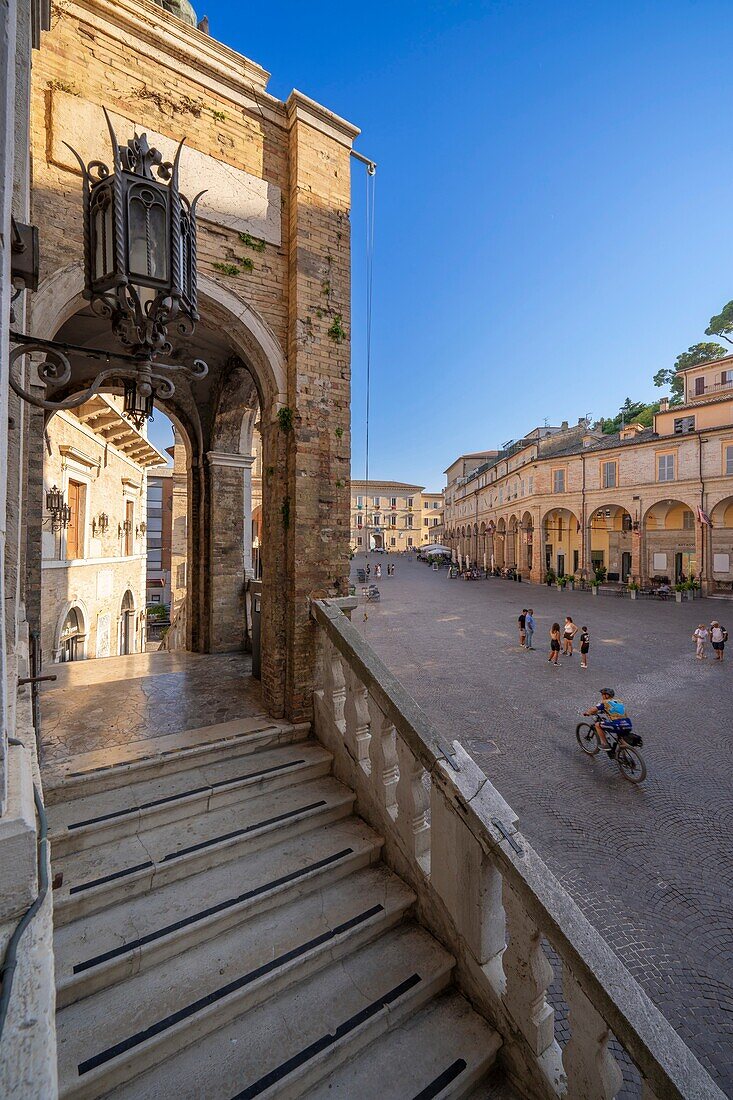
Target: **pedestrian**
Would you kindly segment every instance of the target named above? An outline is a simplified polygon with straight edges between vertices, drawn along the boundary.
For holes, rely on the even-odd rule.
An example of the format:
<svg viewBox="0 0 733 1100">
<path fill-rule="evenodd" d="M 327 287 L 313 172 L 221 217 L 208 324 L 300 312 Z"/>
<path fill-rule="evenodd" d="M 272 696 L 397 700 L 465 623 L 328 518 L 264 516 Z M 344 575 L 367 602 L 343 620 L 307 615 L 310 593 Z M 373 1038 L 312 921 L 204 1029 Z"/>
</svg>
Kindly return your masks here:
<svg viewBox="0 0 733 1100">
<path fill-rule="evenodd" d="M 550 656 L 548 657 L 548 661 L 556 666 L 558 665 L 558 658 L 560 651 L 560 627 L 559 623 L 553 623 L 550 632 Z"/>
<path fill-rule="evenodd" d="M 369 563 L 367 563 L 366 566 L 366 575 L 370 577 L 371 571 L 371 567 Z"/>
<path fill-rule="evenodd" d="M 710 637 L 715 656 L 715 660 L 719 661 L 723 661 L 725 643 L 728 637 L 728 631 L 717 621 L 712 621 L 710 628 Z"/>
<path fill-rule="evenodd" d="M 525 608 L 518 617 L 519 643 L 521 647 L 525 647 L 526 635 L 526 623 L 527 609 Z"/>
<path fill-rule="evenodd" d="M 705 624 L 700 624 L 693 634 L 692 637 L 696 644 L 696 659 L 706 659 L 707 655 L 705 652 L 705 644 L 709 637 L 709 633 Z"/>
<path fill-rule="evenodd" d="M 589 637 L 589 633 L 587 625 L 581 628 L 580 642 L 581 662 L 581 668 L 588 668 Z"/>
<path fill-rule="evenodd" d="M 381 579 L 382 572 L 381 565 L 377 564 L 375 568 L 375 575 L 376 579 Z"/>
<path fill-rule="evenodd" d="M 563 647 L 564 655 L 573 655 L 573 641 L 578 629 L 570 616 L 566 616 L 563 632 Z"/>
<path fill-rule="evenodd" d="M 532 642 L 535 629 L 535 622 L 533 614 L 533 609 L 529 609 L 526 616 L 525 623 L 525 635 L 526 641 L 525 646 L 526 650 L 533 650 L 534 648 Z"/>
</svg>

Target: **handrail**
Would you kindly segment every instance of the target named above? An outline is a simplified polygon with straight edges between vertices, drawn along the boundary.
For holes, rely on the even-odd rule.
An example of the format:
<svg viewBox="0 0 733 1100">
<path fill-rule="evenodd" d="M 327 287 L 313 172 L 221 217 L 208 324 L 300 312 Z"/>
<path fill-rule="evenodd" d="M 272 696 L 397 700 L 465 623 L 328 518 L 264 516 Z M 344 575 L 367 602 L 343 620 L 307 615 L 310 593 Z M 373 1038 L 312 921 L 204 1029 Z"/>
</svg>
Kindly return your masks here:
<svg viewBox="0 0 733 1100">
<path fill-rule="evenodd" d="M 35 899 L 18 923 L 9 940 L 0 970 L 0 1041 L 1 1043 L 9 1006 L 15 972 L 17 965 L 17 952 L 19 943 L 23 933 L 41 907 L 47 895 L 49 883 L 48 872 L 48 826 L 45 810 L 38 787 L 34 782 L 33 787 L 35 808 L 39 821 L 38 847 L 37 851 L 39 886 L 39 891 Z M 7 739 L 10 745 L 26 747 L 18 738 L 12 737 Z"/>
<path fill-rule="evenodd" d="M 700 1063 L 540 858 L 513 825 L 496 820 L 496 807 L 509 808 L 480 768 L 457 740 L 451 746 L 333 601 L 319 600 L 311 602 L 312 616 L 373 698 L 375 702 L 481 847 L 491 857 L 536 924 L 545 933 L 578 982 L 579 986 L 623 1045 L 656 1095 L 673 1100 L 724 1100 L 724 1096 Z"/>
</svg>

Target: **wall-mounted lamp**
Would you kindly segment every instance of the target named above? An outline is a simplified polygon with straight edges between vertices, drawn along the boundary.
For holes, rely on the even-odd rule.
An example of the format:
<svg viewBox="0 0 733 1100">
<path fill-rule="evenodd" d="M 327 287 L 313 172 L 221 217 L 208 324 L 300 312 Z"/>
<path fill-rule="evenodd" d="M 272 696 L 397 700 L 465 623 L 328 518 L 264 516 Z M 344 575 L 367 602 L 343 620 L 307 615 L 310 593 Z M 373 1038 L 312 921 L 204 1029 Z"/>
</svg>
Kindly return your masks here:
<svg viewBox="0 0 733 1100">
<path fill-rule="evenodd" d="M 46 509 L 50 513 L 52 530 L 56 531 L 67 528 L 71 522 L 72 514 L 70 506 L 65 503 L 63 491 L 55 485 L 46 493 Z"/>
<path fill-rule="evenodd" d="M 95 537 L 98 533 L 103 534 L 108 529 L 109 523 L 109 517 L 105 512 L 101 512 L 98 517 L 94 518 L 92 521 L 92 533 Z"/>
</svg>

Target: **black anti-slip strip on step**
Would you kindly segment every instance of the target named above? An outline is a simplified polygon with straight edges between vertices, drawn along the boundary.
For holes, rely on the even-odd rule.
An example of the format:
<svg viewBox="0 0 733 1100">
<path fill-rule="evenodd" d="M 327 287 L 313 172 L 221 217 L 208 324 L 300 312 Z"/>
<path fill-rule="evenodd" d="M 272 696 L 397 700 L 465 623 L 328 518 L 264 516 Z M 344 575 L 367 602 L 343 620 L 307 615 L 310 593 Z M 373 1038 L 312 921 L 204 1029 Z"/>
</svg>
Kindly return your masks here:
<svg viewBox="0 0 733 1100">
<path fill-rule="evenodd" d="M 214 748 L 242 738 L 247 737 L 269 730 L 277 731 L 278 727 L 266 725 L 245 732 L 233 734 L 210 741 L 203 741 L 194 745 L 176 747 L 112 763 L 98 766 L 87 770 L 67 773 L 66 778 L 80 778 L 92 775 L 115 768 L 121 768 L 180 753 L 182 758 L 184 753 L 194 755 L 199 748 L 204 751 L 209 748 Z"/>
<path fill-rule="evenodd" d="M 104 1064 L 186 1019 L 196 1015 L 200 1011 L 253 982 L 257 979 L 280 968 L 289 962 L 326 943 L 377 915 L 384 912 L 383 906 L 378 904 L 339 925 L 271 960 L 229 983 L 189 1004 L 147 1028 L 112 1046 L 78 1065 L 78 1072 L 80 1076 Z"/>
<path fill-rule="evenodd" d="M 68 831 L 111 820 L 197 795 L 250 779 L 260 778 L 305 763 L 305 759 L 289 760 L 282 764 L 263 769 L 253 772 L 193 788 L 106 814 L 67 825 Z"/>
<path fill-rule="evenodd" d="M 324 1035 L 300 1051 L 232 1098 L 232 1100 L 252 1100 L 283 1079 L 296 1069 L 305 1064 L 322 1051 L 333 1045 L 340 1039 L 380 1012 L 383 1008 L 392 1003 L 416 985 L 422 980 L 420 975 L 415 973 L 385 994 L 345 1021 L 332 1033 Z"/>
<path fill-rule="evenodd" d="M 96 886 L 116 880 L 141 870 L 154 867 L 154 863 L 150 860 L 145 862 L 99 878 L 70 888 L 69 895 L 78 893 Z"/>
<path fill-rule="evenodd" d="M 103 963 L 133 951 L 163 937 L 234 906 L 304 877 L 309 874 L 333 864 L 353 853 L 353 849 L 349 847 L 320 860 L 237 896 L 200 911 L 139 938 L 75 965 L 72 970 L 74 974 L 83 972 Z"/>
<path fill-rule="evenodd" d="M 241 829 L 211 839 L 166 855 L 160 862 L 164 863 L 220 843 L 233 838 L 244 835 L 273 824 L 281 822 L 320 807 L 327 805 L 326 800 L 321 800 L 282 814 L 250 825 Z"/>
<path fill-rule="evenodd" d="M 464 1059 L 457 1059 L 439 1075 L 424 1089 L 413 1098 L 413 1100 L 433 1100 L 466 1069 L 467 1064 Z"/>
</svg>

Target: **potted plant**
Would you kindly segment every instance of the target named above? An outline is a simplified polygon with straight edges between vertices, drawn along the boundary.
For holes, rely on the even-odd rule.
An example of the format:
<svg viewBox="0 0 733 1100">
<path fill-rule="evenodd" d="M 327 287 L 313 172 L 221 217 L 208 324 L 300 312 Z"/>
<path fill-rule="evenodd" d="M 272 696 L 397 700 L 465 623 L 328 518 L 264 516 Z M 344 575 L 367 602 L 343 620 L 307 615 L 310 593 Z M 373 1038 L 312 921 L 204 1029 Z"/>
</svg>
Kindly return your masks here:
<svg viewBox="0 0 733 1100">
<path fill-rule="evenodd" d="M 606 580 L 606 568 L 603 566 L 596 566 L 594 570 L 594 579 L 592 585 L 593 596 L 597 596 L 599 587 Z"/>
<path fill-rule="evenodd" d="M 575 579 L 574 575 L 565 575 L 564 580 L 566 585 L 570 590 L 574 590 Z"/>
<path fill-rule="evenodd" d="M 683 599 L 683 595 L 685 588 L 685 583 L 677 583 L 674 587 L 675 595 L 675 599 L 677 603 L 681 603 Z"/>
<path fill-rule="evenodd" d="M 628 584 L 628 589 L 631 600 L 636 600 L 638 597 L 639 587 L 640 587 L 638 583 L 634 581 L 630 581 Z"/>
<path fill-rule="evenodd" d="M 552 586 L 556 579 L 556 575 L 553 569 L 547 569 L 545 576 L 545 582 L 548 587 Z"/>
</svg>

